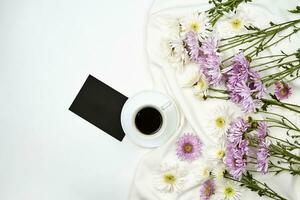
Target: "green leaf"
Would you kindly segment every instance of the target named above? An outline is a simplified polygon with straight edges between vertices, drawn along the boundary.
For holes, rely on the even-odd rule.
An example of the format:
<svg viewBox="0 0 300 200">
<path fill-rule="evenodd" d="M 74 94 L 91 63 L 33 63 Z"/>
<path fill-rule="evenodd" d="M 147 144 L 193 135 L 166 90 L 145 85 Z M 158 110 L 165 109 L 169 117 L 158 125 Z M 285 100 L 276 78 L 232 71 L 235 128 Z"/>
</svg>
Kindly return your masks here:
<svg viewBox="0 0 300 200">
<path fill-rule="evenodd" d="M 266 103 L 265 102 L 261 108 L 263 111 L 267 111 L 268 104 Z"/>
<path fill-rule="evenodd" d="M 283 55 L 288 56 L 282 49 L 281 52 Z"/>
<path fill-rule="evenodd" d="M 296 6 L 296 8 L 292 10 L 287 10 L 291 13 L 295 13 L 293 14 L 297 13 L 300 13 L 300 6 Z"/>
<path fill-rule="evenodd" d="M 296 54 L 296 58 L 300 60 L 300 49 L 298 49 Z"/>
<path fill-rule="evenodd" d="M 244 27 L 248 30 L 259 31 L 261 30 L 257 27 L 252 25 L 251 25 L 247 26 Z"/>
<path fill-rule="evenodd" d="M 275 100 L 279 102 L 281 102 L 279 100 L 276 96 L 276 95 L 269 93 L 270 97 Z"/>
</svg>

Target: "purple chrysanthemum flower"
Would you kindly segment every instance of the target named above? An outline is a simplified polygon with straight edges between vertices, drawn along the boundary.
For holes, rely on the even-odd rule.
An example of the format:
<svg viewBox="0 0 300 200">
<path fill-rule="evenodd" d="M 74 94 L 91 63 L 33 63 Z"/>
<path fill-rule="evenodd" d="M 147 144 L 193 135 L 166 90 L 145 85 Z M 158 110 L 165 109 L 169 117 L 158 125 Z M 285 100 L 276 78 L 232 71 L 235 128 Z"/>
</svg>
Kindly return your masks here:
<svg viewBox="0 0 300 200">
<path fill-rule="evenodd" d="M 182 136 L 178 138 L 177 143 L 177 156 L 182 160 L 192 161 L 196 159 L 200 156 L 202 149 L 202 143 L 199 137 L 196 135 L 189 133 L 187 133 Z"/>
<path fill-rule="evenodd" d="M 262 121 L 263 122 L 259 122 L 258 125 L 257 132 L 257 136 L 259 141 L 264 141 L 264 140 L 267 135 L 268 131 L 268 127 L 266 122 Z"/>
<path fill-rule="evenodd" d="M 255 86 L 248 85 L 244 82 L 238 82 L 235 87 L 230 93 L 230 97 L 233 102 L 239 104 L 243 112 L 254 112 L 256 108 L 257 107 L 261 105 L 261 101 L 260 100 L 255 98 L 256 94 L 260 93 L 262 96 L 264 91 L 258 91 L 256 87 L 255 89 Z"/>
<path fill-rule="evenodd" d="M 250 126 L 250 125 L 247 121 L 240 117 L 238 118 L 232 122 L 231 122 L 230 126 L 228 130 L 228 133 L 227 138 L 230 143 L 237 144 L 241 142 L 243 138 L 244 133 L 245 133 Z"/>
<path fill-rule="evenodd" d="M 198 63 L 200 66 L 201 71 L 204 75 L 209 84 L 213 85 L 217 85 L 221 83 L 223 79 L 223 75 L 222 75 L 220 67 L 221 65 L 221 59 L 218 52 L 217 51 L 218 45 L 218 41 L 214 37 L 210 37 L 205 40 L 200 48 L 201 52 L 203 53 L 199 58 Z"/>
<path fill-rule="evenodd" d="M 249 69 L 249 80 L 256 81 L 254 80 L 259 80 L 260 78 L 260 76 L 258 72 L 253 70 Z M 250 68 L 250 65 L 249 66 Z"/>
<path fill-rule="evenodd" d="M 228 87 L 229 94 L 231 101 L 235 103 L 240 105 L 242 111 L 245 112 L 251 112 L 255 111 L 256 107 L 258 107 L 261 103 L 262 102 L 258 99 L 253 98 L 253 92 L 245 82 L 239 82 L 234 86 L 227 84 L 227 89 Z"/>
<path fill-rule="evenodd" d="M 244 56 L 243 52 L 238 53 L 240 54 L 235 55 L 231 69 L 227 73 L 227 83 L 226 85 L 229 92 L 230 98 L 234 103 L 239 104 L 243 112 L 253 112 L 261 103 L 260 99 L 262 98 L 266 90 L 262 82 L 258 73 L 250 69 L 250 64 L 246 57 Z"/>
<path fill-rule="evenodd" d="M 257 171 L 262 173 L 265 174 L 267 173 L 268 169 L 268 159 L 270 155 L 269 151 L 269 147 L 271 144 L 272 143 L 268 140 L 263 140 L 265 141 L 260 142 L 258 149 L 257 156 Z"/>
<path fill-rule="evenodd" d="M 252 96 L 250 96 L 248 97 L 243 99 L 240 104 L 241 108 L 242 111 L 246 113 L 253 112 L 257 109 L 255 108 L 262 106 L 262 102 L 261 100 L 252 98 Z"/>
<path fill-rule="evenodd" d="M 245 82 L 238 82 L 235 86 L 234 90 L 232 90 L 232 92 L 231 96 L 233 97 L 233 101 L 236 103 L 239 103 L 244 99 L 251 97 L 251 89 L 247 86 Z M 235 101 L 235 99 L 239 99 L 239 101 Z M 238 98 L 235 97 L 237 96 Z"/>
<path fill-rule="evenodd" d="M 249 84 L 248 82 L 249 87 L 256 98 L 260 99 L 265 95 L 266 91 L 266 89 L 261 80 L 260 76 L 257 71 L 250 70 L 249 77 Z"/>
<path fill-rule="evenodd" d="M 266 89 L 261 80 L 256 80 L 255 82 L 254 80 L 252 91 L 254 94 L 256 98 L 261 99 L 266 93 Z"/>
<path fill-rule="evenodd" d="M 286 83 L 282 81 L 279 81 L 275 83 L 275 93 L 276 97 L 280 100 L 286 99 L 290 97 L 292 93 L 291 87 Z"/>
<path fill-rule="evenodd" d="M 217 53 L 218 45 L 218 40 L 214 37 L 208 37 L 203 43 L 201 47 L 202 50 L 204 54 L 208 55 L 212 54 L 216 54 Z"/>
<path fill-rule="evenodd" d="M 227 146 L 224 162 L 228 169 L 229 173 L 232 177 L 236 179 L 240 179 L 243 173 L 246 172 L 247 161 L 247 157 L 249 150 L 248 145 L 248 141 L 246 140 L 242 140 L 237 144 L 229 143 Z"/>
<path fill-rule="evenodd" d="M 200 196 L 201 200 L 209 200 L 214 193 L 215 191 L 215 183 L 213 179 L 209 179 L 205 181 L 200 187 Z"/>
<path fill-rule="evenodd" d="M 244 139 L 245 134 L 250 126 L 250 125 L 247 121 L 240 117 L 239 117 L 231 123 L 229 129 L 228 128 L 227 142 L 227 146 L 225 156 L 226 154 L 224 161 L 227 167 L 229 172 L 232 176 L 232 177 L 236 179 L 240 179 L 242 175 L 246 170 L 247 162 L 247 157 L 249 150 L 248 145 L 248 141 Z"/>
<path fill-rule="evenodd" d="M 198 37 L 196 33 L 192 31 L 191 31 L 186 34 L 186 38 L 185 41 L 187 46 L 187 50 L 190 57 L 190 60 L 197 62 L 198 62 L 200 54 L 202 54 L 201 50 L 200 52 L 200 47 Z"/>
<path fill-rule="evenodd" d="M 247 91 L 249 97 L 250 91 L 244 82 L 240 82 L 238 83 L 234 84 L 236 85 L 227 84 L 227 87 L 230 93 L 229 94 L 231 101 L 237 104 L 239 104 L 243 99 Z M 241 93 L 241 91 L 243 93 L 243 97 Z"/>
<path fill-rule="evenodd" d="M 250 71 L 249 70 L 250 63 L 249 62 L 242 52 L 236 54 L 233 60 L 233 64 L 231 67 L 230 71 L 227 73 L 229 77 L 228 79 L 228 83 L 233 86 L 237 83 L 244 81 L 244 82 L 248 80 Z"/>
</svg>

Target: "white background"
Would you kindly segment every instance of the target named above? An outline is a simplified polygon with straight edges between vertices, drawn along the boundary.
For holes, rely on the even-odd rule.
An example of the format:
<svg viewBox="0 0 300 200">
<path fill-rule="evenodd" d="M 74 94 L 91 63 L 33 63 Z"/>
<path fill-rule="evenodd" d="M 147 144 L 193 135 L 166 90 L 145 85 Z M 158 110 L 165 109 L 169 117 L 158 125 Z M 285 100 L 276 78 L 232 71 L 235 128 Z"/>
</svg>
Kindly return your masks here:
<svg viewBox="0 0 300 200">
<path fill-rule="evenodd" d="M 0 138 L 0 200 L 7 200 L 80 200 L 126 200 L 135 168 L 143 151 L 126 141 L 120 143 L 68 110 L 70 105 L 89 74 L 107 83 L 121 92 L 129 96 L 141 90 L 153 87 L 151 79 L 147 70 L 144 48 L 144 35 L 147 13 L 152 1 L 148 0 L 111 0 L 107 1 L 99 0 L 0 0 Z"/>
</svg>

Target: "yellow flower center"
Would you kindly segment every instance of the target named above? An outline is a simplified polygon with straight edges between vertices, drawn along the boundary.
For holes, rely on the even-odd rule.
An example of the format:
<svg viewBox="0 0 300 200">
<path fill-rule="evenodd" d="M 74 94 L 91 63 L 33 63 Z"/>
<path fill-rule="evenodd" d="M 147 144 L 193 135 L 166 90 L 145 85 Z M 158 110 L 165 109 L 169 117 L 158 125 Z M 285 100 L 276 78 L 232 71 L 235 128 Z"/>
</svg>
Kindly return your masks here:
<svg viewBox="0 0 300 200">
<path fill-rule="evenodd" d="M 242 26 L 242 21 L 239 19 L 234 19 L 231 21 L 231 25 L 233 29 L 240 29 Z"/>
<path fill-rule="evenodd" d="M 234 196 L 236 192 L 235 191 L 232 187 L 228 186 L 224 188 L 224 194 L 226 197 L 230 197 Z"/>
<path fill-rule="evenodd" d="M 190 28 L 195 32 L 198 32 L 200 29 L 200 24 L 197 22 L 193 22 L 190 24 Z"/>
<path fill-rule="evenodd" d="M 197 85 L 200 89 L 202 92 L 206 87 L 206 83 L 204 79 L 203 81 L 202 77 L 198 82 Z"/>
<path fill-rule="evenodd" d="M 288 90 L 283 88 L 283 89 L 280 90 L 280 94 L 283 96 L 286 96 L 288 94 Z"/>
<path fill-rule="evenodd" d="M 191 153 L 193 150 L 193 146 L 191 144 L 187 143 L 183 146 L 183 148 L 184 152 L 187 153 Z"/>
<path fill-rule="evenodd" d="M 216 153 L 218 158 L 222 159 L 225 155 L 225 151 L 223 150 L 218 150 L 217 153 Z"/>
<path fill-rule="evenodd" d="M 205 196 L 210 196 L 212 189 L 213 188 L 209 185 L 205 188 L 204 192 Z"/>
<path fill-rule="evenodd" d="M 225 117 L 219 116 L 221 117 L 217 117 L 215 120 L 215 123 L 217 128 L 223 128 L 225 126 L 225 122 L 226 122 L 224 118 Z"/>
<path fill-rule="evenodd" d="M 176 177 L 172 174 L 165 174 L 164 177 L 164 182 L 168 184 L 174 184 L 176 181 Z"/>
</svg>

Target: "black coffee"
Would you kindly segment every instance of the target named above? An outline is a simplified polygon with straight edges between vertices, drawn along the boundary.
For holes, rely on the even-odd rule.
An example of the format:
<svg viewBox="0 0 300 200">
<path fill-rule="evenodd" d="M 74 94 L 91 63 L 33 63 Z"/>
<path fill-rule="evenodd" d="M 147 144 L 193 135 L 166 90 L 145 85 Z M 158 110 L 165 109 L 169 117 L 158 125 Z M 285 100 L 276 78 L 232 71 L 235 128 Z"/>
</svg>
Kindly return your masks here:
<svg viewBox="0 0 300 200">
<path fill-rule="evenodd" d="M 144 134 L 149 135 L 156 133 L 161 127 L 162 123 L 162 116 L 159 111 L 154 108 L 150 107 L 145 107 L 138 112 L 135 118 L 135 124 L 137 128 L 140 132 Z"/>
</svg>

